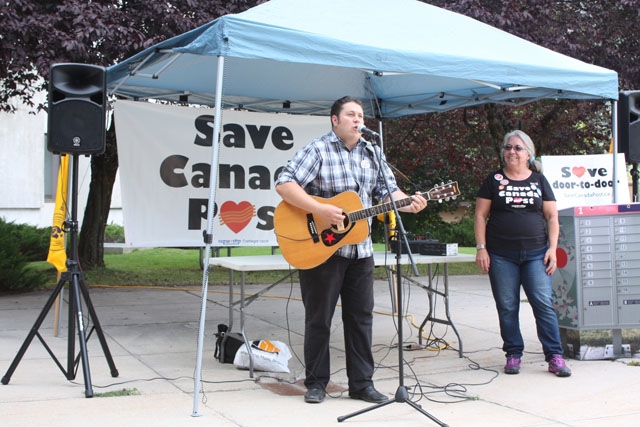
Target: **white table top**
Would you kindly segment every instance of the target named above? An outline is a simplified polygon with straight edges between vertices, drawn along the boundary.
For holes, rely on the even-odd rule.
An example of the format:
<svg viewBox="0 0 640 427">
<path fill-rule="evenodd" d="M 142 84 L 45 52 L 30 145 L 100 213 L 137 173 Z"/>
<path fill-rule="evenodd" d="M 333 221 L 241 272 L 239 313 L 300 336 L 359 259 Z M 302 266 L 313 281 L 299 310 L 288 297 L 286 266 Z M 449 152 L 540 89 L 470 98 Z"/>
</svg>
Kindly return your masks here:
<svg viewBox="0 0 640 427">
<path fill-rule="evenodd" d="M 284 258 L 281 254 L 274 255 L 243 256 L 227 257 L 210 257 L 208 262 L 212 265 L 219 266 L 238 271 L 257 271 L 284 270 L 295 269 Z M 450 256 L 437 256 L 413 254 L 413 257 L 416 264 L 433 264 L 444 263 L 467 262 L 475 262 L 475 255 L 461 254 Z M 375 252 L 374 256 L 375 266 L 396 265 L 396 253 Z M 404 254 L 401 257 L 401 265 L 410 265 L 409 256 Z"/>
</svg>

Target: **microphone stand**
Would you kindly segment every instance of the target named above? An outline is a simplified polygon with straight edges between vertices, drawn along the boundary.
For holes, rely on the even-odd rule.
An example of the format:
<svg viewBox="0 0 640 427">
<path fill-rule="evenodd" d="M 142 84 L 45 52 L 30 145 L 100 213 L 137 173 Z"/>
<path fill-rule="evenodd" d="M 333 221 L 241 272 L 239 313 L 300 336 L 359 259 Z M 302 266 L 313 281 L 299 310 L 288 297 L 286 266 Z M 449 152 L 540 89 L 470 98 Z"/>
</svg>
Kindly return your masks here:
<svg viewBox="0 0 640 427">
<path fill-rule="evenodd" d="M 372 406 L 337 418 L 338 423 L 347 419 L 388 405 L 392 403 L 406 403 L 442 427 L 448 427 L 448 425 L 440 421 L 434 416 L 426 411 L 419 405 L 409 399 L 407 389 L 404 383 L 404 372 L 403 367 L 404 363 L 403 350 L 403 312 L 402 289 L 401 257 L 402 255 L 402 243 L 406 245 L 408 255 L 414 274 L 419 277 L 418 270 L 413 258 L 406 233 L 397 207 L 392 195 L 387 177 L 382 171 L 384 161 L 380 153 L 381 149 L 375 150 L 375 143 L 371 143 L 374 152 L 377 160 L 380 167 L 379 171 L 382 176 L 393 207 L 396 219 L 396 242 L 397 246 L 396 255 L 396 285 L 397 309 L 398 357 L 399 384 L 395 393 L 394 399 L 390 399 Z M 370 131 L 366 133 L 374 138 L 380 137 L 378 134 Z M 362 130 L 369 130 L 365 128 Z"/>
</svg>

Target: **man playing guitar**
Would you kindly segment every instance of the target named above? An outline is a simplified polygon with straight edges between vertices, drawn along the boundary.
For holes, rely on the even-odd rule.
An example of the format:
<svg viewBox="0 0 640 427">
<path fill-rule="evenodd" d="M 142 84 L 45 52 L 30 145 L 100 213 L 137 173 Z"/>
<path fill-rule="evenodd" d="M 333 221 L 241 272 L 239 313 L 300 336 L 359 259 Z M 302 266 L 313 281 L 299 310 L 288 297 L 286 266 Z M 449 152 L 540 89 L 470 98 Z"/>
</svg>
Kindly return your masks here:
<svg viewBox="0 0 640 427">
<path fill-rule="evenodd" d="M 372 381 L 374 362 L 371 347 L 372 343 L 374 262 L 371 236 L 367 233 L 362 241 L 342 246 L 323 263 L 312 268 L 299 270 L 301 294 L 305 310 L 305 331 L 304 346 L 306 402 L 319 403 L 325 399 L 325 389 L 330 379 L 330 336 L 332 319 L 339 297 L 341 301 L 349 392 L 351 398 L 376 403 L 385 401 L 389 398 L 375 389 Z M 359 127 L 365 123 L 362 102 L 352 97 L 343 97 L 334 103 L 331 110 L 332 130 L 300 149 L 288 163 L 277 179 L 276 190 L 285 202 L 339 229 L 346 222 L 344 209 L 331 203 L 323 203 L 317 198 L 330 198 L 345 192 L 355 192 L 366 208 L 373 206 L 373 199 L 387 203 L 391 200 L 381 173 L 387 176 L 394 201 L 409 197 L 397 187 L 395 178 L 386 163 L 380 164 L 373 150 L 378 149 L 362 138 Z M 417 213 L 426 207 L 427 201 L 421 194 L 415 194 L 399 211 Z"/>
</svg>

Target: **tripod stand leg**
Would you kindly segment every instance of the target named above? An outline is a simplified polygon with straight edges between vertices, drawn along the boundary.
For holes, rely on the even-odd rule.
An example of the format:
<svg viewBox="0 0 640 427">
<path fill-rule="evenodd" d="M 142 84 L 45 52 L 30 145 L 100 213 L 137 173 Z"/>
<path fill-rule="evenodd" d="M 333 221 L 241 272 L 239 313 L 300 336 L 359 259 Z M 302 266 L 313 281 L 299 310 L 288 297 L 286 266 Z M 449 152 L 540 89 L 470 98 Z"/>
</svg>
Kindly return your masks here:
<svg viewBox="0 0 640 427">
<path fill-rule="evenodd" d="M 75 305 L 76 322 L 78 330 L 78 338 L 80 347 L 83 369 L 85 388 L 85 396 L 89 398 L 93 396 L 88 356 L 86 342 L 86 337 L 84 327 L 84 322 L 82 310 L 82 304 L 80 298 L 80 285 L 79 276 L 77 273 L 72 275 L 72 286 L 73 304 L 70 302 L 70 311 L 72 306 Z M 70 315 L 69 324 L 70 324 L 69 337 L 69 342 L 73 341 L 73 334 L 71 330 L 71 325 L 73 321 Z M 69 363 L 71 363 L 71 359 L 73 358 L 74 352 L 70 352 L 68 356 L 69 358 Z"/>
<path fill-rule="evenodd" d="M 448 425 L 442 422 L 426 411 L 419 405 L 411 401 L 408 397 L 408 393 L 406 387 L 400 386 L 396 391 L 394 399 L 390 399 L 384 402 L 379 403 L 375 405 L 355 412 L 350 414 L 338 417 L 336 421 L 341 422 L 349 418 L 368 412 L 393 403 L 406 403 L 423 414 L 442 427 L 448 427 Z"/>
<path fill-rule="evenodd" d="M 395 401 L 401 403 L 403 402 L 408 404 L 423 414 L 442 427 L 448 427 L 448 425 L 444 423 L 431 414 L 424 410 L 421 406 L 414 402 L 409 399 L 408 394 L 406 387 L 399 387 L 396 392 Z"/>
<path fill-rule="evenodd" d="M 34 324 L 13 361 L 9 368 L 1 380 L 2 384 L 7 385 L 9 382 L 13 373 L 17 367 L 34 337 L 36 336 L 40 327 L 47 315 L 57 296 L 60 292 L 66 280 L 60 280 L 57 285 Z"/>
<path fill-rule="evenodd" d="M 337 417 L 337 422 L 341 422 L 349 418 L 365 413 L 370 411 L 390 404 L 396 402 L 392 399 L 377 404 L 371 407 L 366 408 L 346 415 Z"/>
<path fill-rule="evenodd" d="M 80 288 L 95 329 L 103 351 L 111 372 L 111 376 L 115 378 L 119 376 L 119 373 L 116 367 L 111 354 L 96 312 L 90 298 L 88 290 L 84 281 L 80 281 Z"/>
</svg>

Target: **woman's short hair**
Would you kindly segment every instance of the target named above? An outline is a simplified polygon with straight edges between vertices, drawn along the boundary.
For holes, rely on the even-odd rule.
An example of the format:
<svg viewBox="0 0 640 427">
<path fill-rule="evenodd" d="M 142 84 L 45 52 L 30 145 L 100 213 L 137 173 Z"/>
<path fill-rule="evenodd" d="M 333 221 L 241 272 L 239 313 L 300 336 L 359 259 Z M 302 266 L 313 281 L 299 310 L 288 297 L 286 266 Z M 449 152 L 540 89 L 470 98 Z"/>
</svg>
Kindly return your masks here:
<svg viewBox="0 0 640 427">
<path fill-rule="evenodd" d="M 526 150 L 530 156 L 529 163 L 529 168 L 537 172 L 542 172 L 542 163 L 538 161 L 534 158 L 536 157 L 535 146 L 532 140 L 529 135 L 524 132 L 520 130 L 513 130 L 504 135 L 503 142 L 500 153 L 501 153 L 501 160 L 505 159 L 504 158 L 505 152 L 505 147 L 508 143 L 509 139 L 515 136 L 519 138 L 523 143 Z"/>
</svg>

